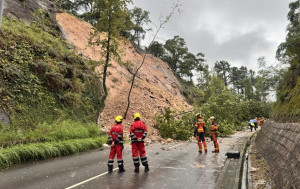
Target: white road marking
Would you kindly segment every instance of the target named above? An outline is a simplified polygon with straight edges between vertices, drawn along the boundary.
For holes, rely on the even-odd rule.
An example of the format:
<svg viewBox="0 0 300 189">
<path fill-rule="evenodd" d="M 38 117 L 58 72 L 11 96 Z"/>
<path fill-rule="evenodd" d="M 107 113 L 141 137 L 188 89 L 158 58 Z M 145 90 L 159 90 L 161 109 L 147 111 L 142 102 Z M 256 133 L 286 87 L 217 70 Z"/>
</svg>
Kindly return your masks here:
<svg viewBox="0 0 300 189">
<path fill-rule="evenodd" d="M 91 178 L 81 182 L 73 185 L 69 187 L 65 188 L 66 189 L 72 189 L 86 183 L 91 181 L 95 179 L 105 175 L 109 173 L 108 172 L 104 172 L 106 173 L 103 173 L 99 175 L 95 176 Z M 184 169 L 182 168 L 166 167 L 160 167 L 160 168 L 175 169 Z M 180 143 L 178 144 L 173 146 L 168 149 L 172 149 L 184 143 Z M 119 168 L 115 168 L 115 169 L 112 170 L 114 171 Z"/>
<path fill-rule="evenodd" d="M 81 182 L 73 185 L 69 187 L 65 188 L 66 189 L 71 189 L 86 183 L 91 181 L 95 179 L 105 175 L 109 173 L 108 172 L 104 172 L 106 173 L 103 173 L 99 175 L 95 176 L 91 178 Z M 112 170 L 114 171 L 118 169 L 119 168 L 115 168 L 115 169 Z"/>
</svg>

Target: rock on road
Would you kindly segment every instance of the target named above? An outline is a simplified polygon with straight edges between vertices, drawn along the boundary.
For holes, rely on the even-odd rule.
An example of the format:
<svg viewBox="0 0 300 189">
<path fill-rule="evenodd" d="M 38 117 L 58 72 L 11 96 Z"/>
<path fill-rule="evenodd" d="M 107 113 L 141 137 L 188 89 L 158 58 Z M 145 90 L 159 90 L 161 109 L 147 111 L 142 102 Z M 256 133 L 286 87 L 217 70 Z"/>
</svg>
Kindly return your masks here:
<svg viewBox="0 0 300 189">
<path fill-rule="evenodd" d="M 238 160 L 227 159 L 225 155 L 226 151 L 233 149 L 241 151 L 251 134 L 248 130 L 245 132 L 239 132 L 229 138 L 220 138 L 220 154 L 212 153 L 213 147 L 213 143 L 208 141 L 208 153 L 198 153 L 196 141 L 188 142 L 172 143 L 163 145 L 159 143 L 152 144 L 146 147 L 150 168 L 150 172 L 144 173 L 142 165 L 139 174 L 133 172 L 133 163 L 131 157 L 131 145 L 125 145 L 123 155 L 126 172 L 119 174 L 116 169 L 112 174 L 107 174 L 107 162 L 109 149 L 91 151 L 72 156 L 64 157 L 51 160 L 30 163 L 14 166 L 6 170 L 0 171 L 0 189 L 16 189 L 20 188 L 24 189 L 67 188 L 111 188 L 115 189 L 120 188 L 124 189 L 141 188 L 170 188 L 174 189 L 179 188 L 237 188 L 239 167 Z M 116 158 L 113 168 L 117 168 Z"/>
</svg>

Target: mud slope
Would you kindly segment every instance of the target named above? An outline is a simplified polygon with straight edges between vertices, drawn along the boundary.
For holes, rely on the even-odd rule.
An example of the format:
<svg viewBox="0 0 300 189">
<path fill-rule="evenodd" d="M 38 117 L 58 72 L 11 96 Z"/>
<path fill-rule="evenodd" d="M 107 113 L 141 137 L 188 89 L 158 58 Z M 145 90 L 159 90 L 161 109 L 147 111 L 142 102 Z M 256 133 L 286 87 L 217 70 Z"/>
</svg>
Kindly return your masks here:
<svg viewBox="0 0 300 189">
<path fill-rule="evenodd" d="M 164 62 L 148 54 L 145 63 L 139 73 L 131 98 L 132 103 L 129 112 L 128 119 L 124 121 L 125 130 L 128 132 L 129 124 L 132 120 L 132 114 L 135 112 L 140 112 L 143 120 L 148 126 L 150 134 L 152 139 L 158 138 L 158 133 L 153 127 L 155 120 L 155 113 L 166 107 L 170 107 L 174 110 L 183 111 L 191 108 L 180 93 L 179 89 L 180 85 L 168 65 Z M 116 61 L 112 61 L 108 71 L 108 78 L 107 85 L 109 92 L 105 108 L 101 116 L 101 123 L 107 130 L 113 123 L 115 115 L 123 115 L 125 111 L 127 103 L 127 97 L 130 86 L 131 75 L 124 66 L 119 65 Z M 85 22 L 81 21 L 66 13 L 56 13 L 56 19 L 65 37 L 69 43 L 73 44 L 76 50 L 83 55 L 94 60 L 100 60 L 101 56 L 99 52 L 99 48 L 93 48 L 88 45 L 89 36 L 92 31 L 92 26 Z M 142 60 L 142 56 L 137 53 L 129 41 L 126 40 L 121 42 L 121 49 L 123 49 L 123 61 L 131 61 L 135 67 L 140 64 Z"/>
</svg>

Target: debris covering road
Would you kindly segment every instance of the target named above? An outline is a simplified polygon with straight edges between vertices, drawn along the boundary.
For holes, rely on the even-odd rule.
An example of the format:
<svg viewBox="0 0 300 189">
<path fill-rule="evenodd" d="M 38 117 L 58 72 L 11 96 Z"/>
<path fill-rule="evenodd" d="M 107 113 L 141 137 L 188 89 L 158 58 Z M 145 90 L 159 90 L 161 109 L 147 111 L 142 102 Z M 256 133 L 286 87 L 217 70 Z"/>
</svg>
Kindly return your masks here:
<svg viewBox="0 0 300 189">
<path fill-rule="evenodd" d="M 109 148 L 79 154 L 74 156 L 64 157 L 56 159 L 44 161 L 29 163 L 22 165 L 17 165 L 0 172 L 0 188 L 20 188 L 24 189 L 49 188 L 67 188 L 71 186 L 75 188 L 121 188 L 125 189 L 138 188 L 197 188 L 201 187 L 208 188 L 218 188 L 218 185 L 227 177 L 223 174 L 229 168 L 225 165 L 234 160 L 227 159 L 225 155 L 226 151 L 236 148 L 250 137 L 251 132 L 238 132 L 230 138 L 219 138 L 221 153 L 212 153 L 213 147 L 213 143 L 208 141 L 208 153 L 198 154 L 196 141 L 171 143 L 162 144 L 158 143 L 151 144 L 146 147 L 150 168 L 150 172 L 144 174 L 142 166 L 139 174 L 133 173 L 133 163 L 131 157 L 131 145 L 125 145 L 124 153 L 124 161 L 126 172 L 120 175 L 116 170 L 111 174 L 107 174 L 107 164 Z M 115 159 L 114 168 L 118 167 Z"/>
</svg>

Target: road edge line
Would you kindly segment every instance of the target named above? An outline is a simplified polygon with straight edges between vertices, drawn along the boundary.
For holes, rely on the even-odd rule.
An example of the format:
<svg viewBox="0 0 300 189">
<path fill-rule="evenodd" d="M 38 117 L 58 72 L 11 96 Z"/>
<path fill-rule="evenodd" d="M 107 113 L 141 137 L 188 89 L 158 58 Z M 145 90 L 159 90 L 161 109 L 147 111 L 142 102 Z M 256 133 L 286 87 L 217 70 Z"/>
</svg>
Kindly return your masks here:
<svg viewBox="0 0 300 189">
<path fill-rule="evenodd" d="M 66 188 L 64 189 L 72 189 L 76 187 L 91 181 L 95 179 L 105 175 L 109 173 L 107 172 L 101 174 L 88 179 L 81 182 L 73 185 Z M 112 170 L 114 171 L 118 169 L 119 168 L 115 168 L 115 169 Z"/>
</svg>

